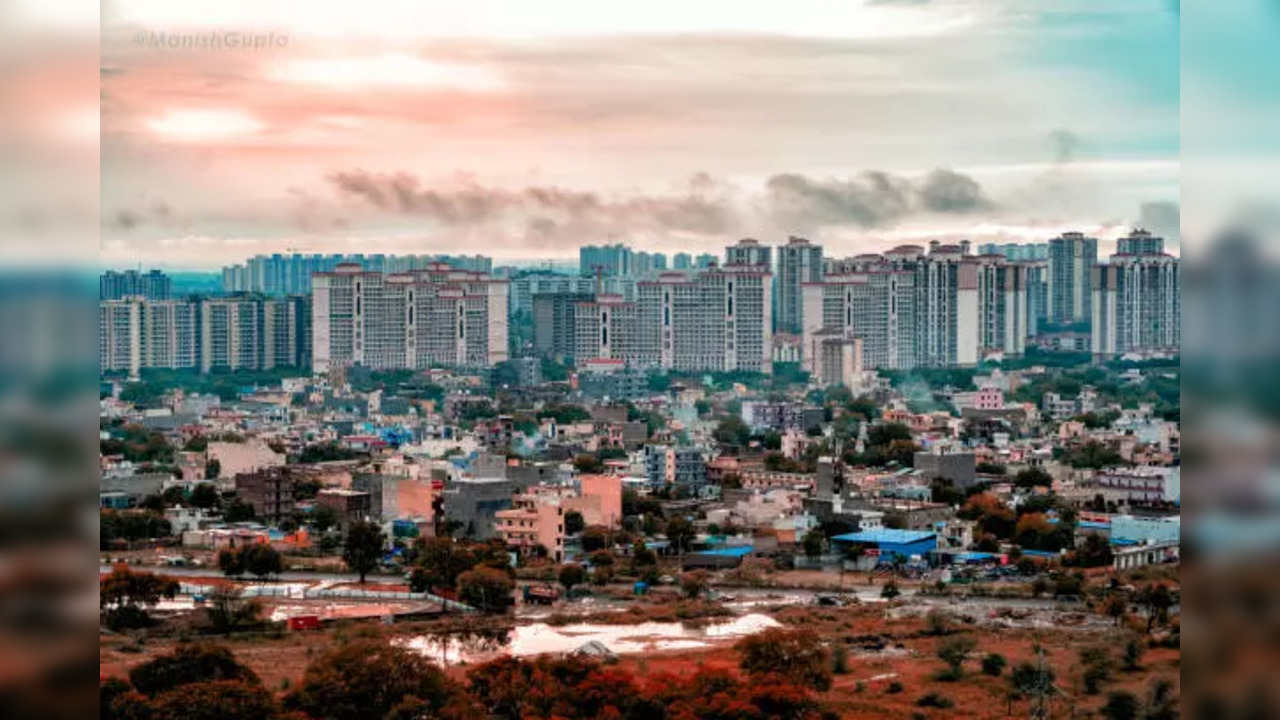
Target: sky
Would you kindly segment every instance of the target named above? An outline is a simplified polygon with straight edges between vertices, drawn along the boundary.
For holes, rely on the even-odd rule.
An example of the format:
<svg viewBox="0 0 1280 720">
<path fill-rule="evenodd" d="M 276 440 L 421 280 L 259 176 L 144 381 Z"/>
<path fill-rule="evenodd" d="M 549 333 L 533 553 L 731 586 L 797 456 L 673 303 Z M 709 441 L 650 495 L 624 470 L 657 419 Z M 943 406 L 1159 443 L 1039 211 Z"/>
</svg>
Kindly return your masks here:
<svg viewBox="0 0 1280 720">
<path fill-rule="evenodd" d="M 582 243 L 622 242 L 660 252 L 715 252 L 745 236 L 773 244 L 801 234 L 837 257 L 929 240 L 1036 241 L 1076 228 L 1109 239 L 1141 224 L 1176 237 L 1179 215 L 1179 9 L 1168 0 L 797 0 L 785 4 L 674 0 L 630 4 L 559 0 L 474 0 L 464 3 L 370 1 L 300 5 L 282 0 L 226 0 L 218 3 L 120 0 L 103 4 L 101 56 L 101 253 L 103 265 L 214 269 L 260 252 L 483 253 L 499 259 L 573 257 Z"/>
</svg>

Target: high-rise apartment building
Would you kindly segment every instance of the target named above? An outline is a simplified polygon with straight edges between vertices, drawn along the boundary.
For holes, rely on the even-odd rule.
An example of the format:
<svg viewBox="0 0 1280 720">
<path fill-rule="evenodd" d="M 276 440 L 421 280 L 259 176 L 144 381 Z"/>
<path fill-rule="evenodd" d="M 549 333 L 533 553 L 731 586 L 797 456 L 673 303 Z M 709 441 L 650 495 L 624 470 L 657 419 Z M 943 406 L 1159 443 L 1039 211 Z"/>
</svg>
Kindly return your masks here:
<svg viewBox="0 0 1280 720">
<path fill-rule="evenodd" d="M 999 352 L 1010 355 L 1024 355 L 1031 322 L 1027 266 L 1023 263 L 1011 262 L 1001 255 L 985 255 L 975 258 L 978 299 L 978 345 L 981 350 Z M 962 265 L 961 284 L 967 284 L 968 267 Z"/>
<path fill-rule="evenodd" d="M 652 348 L 643 346 L 648 335 L 642 331 L 639 307 L 636 302 L 629 302 L 617 295 L 602 294 L 579 302 L 575 306 L 575 317 L 574 333 L 575 344 L 574 357 L 580 366 L 587 361 L 594 364 L 606 363 L 651 366 L 655 364 L 656 356 Z"/>
<path fill-rule="evenodd" d="M 144 300 L 138 296 L 129 299 L 100 301 L 99 335 L 100 355 L 100 370 L 104 372 L 124 371 L 135 377 L 142 368 L 190 369 L 197 367 L 199 362 L 198 326 L 199 318 L 197 304 L 176 300 Z"/>
<path fill-rule="evenodd" d="M 278 367 L 304 367 L 308 351 L 307 318 L 309 307 L 303 297 L 267 298 L 260 296 L 153 301 L 137 298 L 100 302 L 100 369 L 105 372 L 125 371 L 135 376 L 143 368 L 196 369 L 205 372 L 215 369 L 244 370 L 266 370 Z"/>
<path fill-rule="evenodd" d="M 637 285 L 637 298 L 633 303 L 615 295 L 602 295 L 589 302 L 579 303 L 576 310 L 576 359 L 579 364 L 598 360 L 606 360 L 641 367 L 659 367 L 682 371 L 729 371 L 772 372 L 771 275 L 766 268 L 755 266 L 712 267 L 697 273 L 668 273 Z"/>
<path fill-rule="evenodd" d="M 576 316 L 577 308 L 580 303 L 589 303 L 596 297 L 593 292 L 570 292 L 537 294 L 533 298 L 533 317 L 535 350 L 538 355 L 550 358 L 558 362 L 572 363 L 577 351 L 577 331 Z"/>
<path fill-rule="evenodd" d="M 1092 271 L 1093 294 L 1092 349 L 1095 357 L 1103 359 L 1134 352 L 1177 352 L 1181 341 L 1180 262 L 1178 258 L 1162 253 L 1114 253 L 1108 263 L 1095 266 Z M 1159 239 L 1148 235 L 1135 233 L 1125 248 L 1151 250 Z"/>
<path fill-rule="evenodd" d="M 633 275 L 634 254 L 631 248 L 622 244 L 596 246 L 590 245 L 579 248 L 579 267 L 581 276 L 592 277 L 598 275 L 607 276 L 619 276 L 628 277 Z"/>
<path fill-rule="evenodd" d="M 1117 239 L 1116 255 L 1160 255 L 1164 253 L 1164 239 L 1142 229 L 1135 229 L 1128 236 Z"/>
<path fill-rule="evenodd" d="M 688 253 L 681 252 L 674 255 L 673 260 L 673 269 L 678 270 L 685 270 L 693 268 L 693 257 Z"/>
<path fill-rule="evenodd" d="M 509 280 L 509 311 L 513 317 L 534 312 L 534 301 L 537 296 L 547 294 L 595 293 L 596 289 L 596 277 L 564 275 L 546 272 L 524 274 Z M 628 281 L 620 278 L 606 278 L 601 282 L 612 289 Z"/>
<path fill-rule="evenodd" d="M 807 283 L 821 282 L 823 275 L 822 247 L 814 244 L 803 238 L 790 237 L 787 244 L 778 248 L 777 313 L 776 329 L 780 333 L 799 334 L 803 329 L 803 286 Z"/>
<path fill-rule="evenodd" d="M 949 246 L 933 241 L 928 250 L 914 245 L 900 246 L 882 255 L 866 255 L 826 262 L 827 277 L 803 285 L 804 323 L 802 338 L 802 363 L 814 376 L 835 353 L 849 352 L 840 339 L 860 339 L 861 367 L 869 369 L 908 369 L 916 367 L 971 366 L 992 352 L 1016 355 L 1024 352 L 1030 317 L 1027 282 L 1028 267 L 997 255 L 971 256 L 967 242 Z"/>
<path fill-rule="evenodd" d="M 1049 266 L 1047 260 L 1036 260 L 1020 263 L 1026 268 L 1027 276 L 1028 336 L 1033 337 L 1040 335 L 1048 322 L 1049 314 Z"/>
<path fill-rule="evenodd" d="M 115 271 L 107 270 L 100 275 L 100 300 L 118 300 L 134 297 L 139 297 L 150 300 L 166 300 L 171 298 L 171 280 L 168 275 L 158 270 L 151 270 L 144 273 L 136 270 Z"/>
<path fill-rule="evenodd" d="M 508 358 L 508 282 L 481 273 L 455 269 L 441 262 L 409 273 L 384 274 L 363 269 L 349 262 L 338 266 L 333 272 L 316 274 L 312 280 L 312 365 L 314 372 L 327 372 L 331 367 L 359 365 L 375 369 L 421 369 L 437 364 L 471 367 L 489 367 Z"/>
<path fill-rule="evenodd" d="M 1024 262 L 1048 259 L 1049 247 L 1048 243 L 1029 243 L 1025 244 L 1015 243 L 1000 244 L 996 243 L 987 243 L 979 246 L 978 252 L 982 255 L 1000 255 L 1011 261 Z"/>
<path fill-rule="evenodd" d="M 1092 269 L 1097 263 L 1097 239 L 1087 237 L 1078 232 L 1069 232 L 1049 241 L 1048 271 L 1049 321 L 1061 324 L 1088 323 L 1092 317 Z"/>
<path fill-rule="evenodd" d="M 878 255 L 864 256 L 843 263 L 838 274 L 828 275 L 822 282 L 806 283 L 803 289 L 805 305 L 801 355 L 803 368 L 818 376 L 823 345 L 837 338 L 861 339 L 862 367 L 868 369 L 908 369 L 916 366 L 915 339 L 915 273 L 909 269 L 897 267 Z"/>
<path fill-rule="evenodd" d="M 297 254 L 286 255 L 278 254 L 254 256 L 241 265 L 223 267 L 223 291 L 229 293 L 260 293 L 272 295 L 307 294 L 311 288 L 311 279 L 314 274 L 334 271 L 339 264 L 355 263 L 369 271 L 385 273 L 402 273 L 425 269 L 433 263 L 444 262 L 457 269 L 488 274 L 492 271 L 492 258 L 479 255 L 425 255 L 349 254 L 311 255 Z"/>
<path fill-rule="evenodd" d="M 727 247 L 725 251 L 725 265 L 761 266 L 772 269 L 772 248 L 761 244 L 758 240 L 751 238 L 744 238 L 734 245 Z"/>
</svg>

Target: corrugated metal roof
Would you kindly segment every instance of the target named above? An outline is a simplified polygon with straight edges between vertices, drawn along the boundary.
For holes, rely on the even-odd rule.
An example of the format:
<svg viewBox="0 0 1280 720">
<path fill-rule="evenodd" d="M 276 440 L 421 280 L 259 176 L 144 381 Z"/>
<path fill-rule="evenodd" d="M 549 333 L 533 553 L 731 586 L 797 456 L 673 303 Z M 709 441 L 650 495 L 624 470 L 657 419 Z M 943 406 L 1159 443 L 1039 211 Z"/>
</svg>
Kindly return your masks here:
<svg viewBox="0 0 1280 720">
<path fill-rule="evenodd" d="M 735 546 L 693 553 L 696 555 L 709 556 L 744 557 L 752 552 L 754 548 L 751 546 Z"/>
<path fill-rule="evenodd" d="M 885 528 L 881 529 L 833 536 L 832 540 L 844 542 L 908 544 L 931 539 L 936 537 L 933 532 Z"/>
</svg>

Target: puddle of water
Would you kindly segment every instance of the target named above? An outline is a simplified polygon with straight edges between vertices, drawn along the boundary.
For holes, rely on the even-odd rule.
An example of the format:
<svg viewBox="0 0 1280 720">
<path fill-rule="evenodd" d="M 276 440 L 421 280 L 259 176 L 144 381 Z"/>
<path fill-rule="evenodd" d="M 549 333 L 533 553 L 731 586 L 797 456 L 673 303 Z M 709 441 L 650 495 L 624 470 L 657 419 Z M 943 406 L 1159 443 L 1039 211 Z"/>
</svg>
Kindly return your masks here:
<svg viewBox="0 0 1280 720">
<path fill-rule="evenodd" d="M 651 622 L 622 626 L 581 623 L 554 627 L 541 622 L 513 627 L 509 641 L 501 652 L 517 657 L 523 657 L 549 653 L 558 654 L 571 652 L 592 641 L 599 642 L 616 654 L 631 654 L 661 650 L 682 650 L 706 647 L 713 643 L 754 634 L 773 627 L 779 627 L 780 623 L 767 615 L 749 614 L 730 621 L 698 628 L 689 628 L 679 623 L 665 623 Z M 433 639 L 420 636 L 403 641 L 405 646 L 441 662 L 452 663 L 482 659 L 485 653 L 472 653 L 456 644 L 444 649 Z"/>
</svg>

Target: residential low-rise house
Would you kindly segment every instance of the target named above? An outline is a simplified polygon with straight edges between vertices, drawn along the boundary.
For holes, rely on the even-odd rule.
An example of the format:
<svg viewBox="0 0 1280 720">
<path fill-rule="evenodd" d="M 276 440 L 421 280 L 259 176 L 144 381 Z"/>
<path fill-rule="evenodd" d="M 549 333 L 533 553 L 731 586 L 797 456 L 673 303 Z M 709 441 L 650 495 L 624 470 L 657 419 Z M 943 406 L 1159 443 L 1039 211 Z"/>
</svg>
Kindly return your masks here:
<svg viewBox="0 0 1280 720">
<path fill-rule="evenodd" d="M 527 493 L 514 496 L 511 508 L 495 511 L 493 523 L 494 535 L 523 555 L 537 554 L 539 548 L 545 549 L 549 558 L 558 563 L 564 560 L 564 516 L 566 509 L 557 496 L 547 493 Z"/>
<path fill-rule="evenodd" d="M 484 540 L 494 536 L 496 515 L 499 511 L 512 508 L 515 484 L 506 478 L 496 477 L 479 478 L 473 477 L 464 477 L 451 480 L 445 486 L 443 492 L 443 504 L 445 517 L 449 522 L 457 523 L 459 535 Z"/>
<path fill-rule="evenodd" d="M 339 527 L 344 531 L 353 523 L 377 519 L 373 511 L 372 498 L 370 493 L 356 490 L 336 488 L 327 488 L 319 492 L 316 497 L 317 505 L 331 508 L 337 517 Z"/>
<path fill-rule="evenodd" d="M 600 525 L 612 528 L 620 526 L 622 519 L 622 478 L 614 475 L 602 475 L 584 474 L 577 478 L 578 491 L 576 496 L 564 499 L 565 509 L 579 512 L 587 525 Z"/>
</svg>

